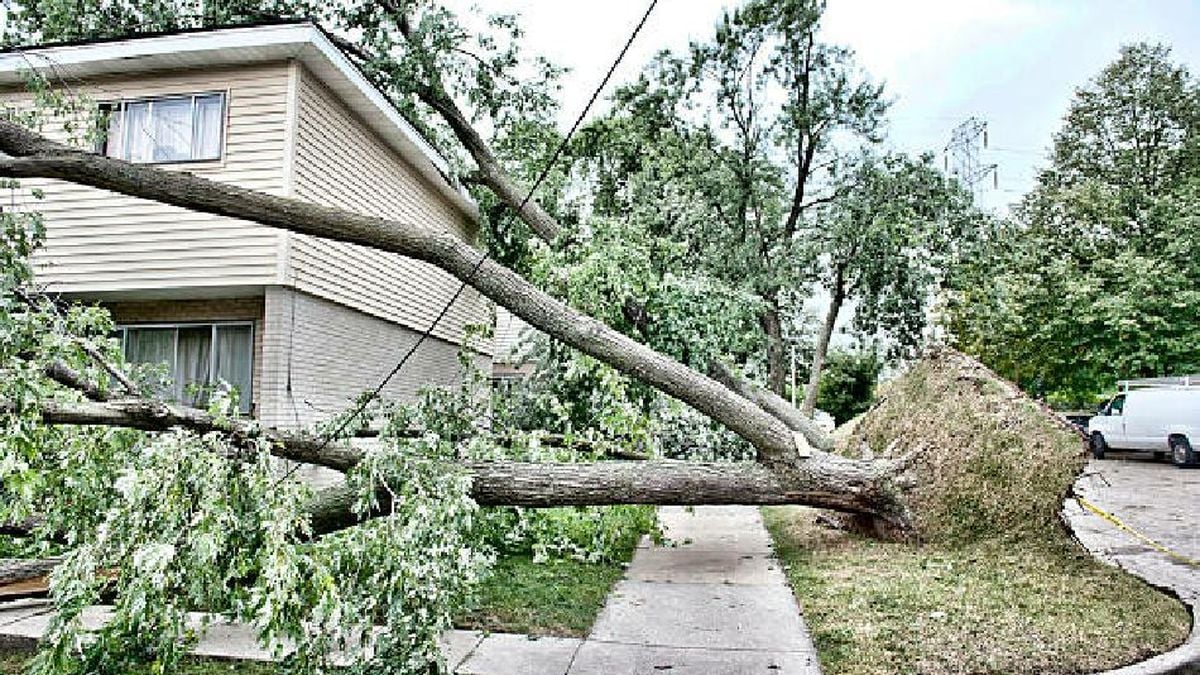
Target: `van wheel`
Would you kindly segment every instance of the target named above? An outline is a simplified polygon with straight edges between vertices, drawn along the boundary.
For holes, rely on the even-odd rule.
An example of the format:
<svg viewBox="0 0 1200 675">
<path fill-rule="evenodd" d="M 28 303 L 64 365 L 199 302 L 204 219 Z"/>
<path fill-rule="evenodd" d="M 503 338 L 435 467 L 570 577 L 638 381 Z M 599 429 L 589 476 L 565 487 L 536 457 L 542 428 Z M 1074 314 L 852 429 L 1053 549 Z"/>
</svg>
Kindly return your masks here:
<svg viewBox="0 0 1200 675">
<path fill-rule="evenodd" d="M 1175 436 L 1170 439 L 1170 445 L 1173 461 L 1176 466 L 1181 467 L 1196 465 L 1197 457 L 1189 442 L 1185 437 Z"/>
<path fill-rule="evenodd" d="M 1104 458 L 1108 447 L 1106 442 L 1102 435 L 1098 432 L 1092 434 L 1090 441 L 1090 449 L 1094 457 L 1099 460 Z"/>
</svg>

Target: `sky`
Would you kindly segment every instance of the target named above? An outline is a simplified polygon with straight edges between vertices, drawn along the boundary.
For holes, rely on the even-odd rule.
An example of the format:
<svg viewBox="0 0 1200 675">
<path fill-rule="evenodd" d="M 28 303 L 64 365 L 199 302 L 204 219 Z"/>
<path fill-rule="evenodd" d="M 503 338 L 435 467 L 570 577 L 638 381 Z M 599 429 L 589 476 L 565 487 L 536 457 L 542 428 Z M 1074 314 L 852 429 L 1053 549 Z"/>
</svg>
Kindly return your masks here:
<svg viewBox="0 0 1200 675">
<path fill-rule="evenodd" d="M 1174 47 L 1174 58 L 1200 76 L 1200 0 L 829 0 L 822 30 L 825 41 L 853 48 L 862 67 L 875 81 L 882 81 L 892 102 L 888 143 L 896 149 L 915 153 L 930 151 L 941 156 L 954 127 L 972 116 L 987 123 L 989 148 L 980 152 L 981 161 L 997 164 L 996 182 L 979 185 L 979 203 L 1000 210 L 1027 192 L 1076 89 L 1116 58 L 1120 45 L 1140 41 L 1162 42 Z M 474 0 L 484 11 L 520 13 L 529 49 L 571 69 L 562 91 L 564 127 L 576 116 L 648 6 L 647 0 L 566 1 L 562 0 Z M 658 50 L 685 48 L 689 40 L 706 38 L 729 0 L 660 0 L 614 80 L 618 82 L 632 80 Z M 469 0 L 448 3 L 468 8 Z"/>
</svg>

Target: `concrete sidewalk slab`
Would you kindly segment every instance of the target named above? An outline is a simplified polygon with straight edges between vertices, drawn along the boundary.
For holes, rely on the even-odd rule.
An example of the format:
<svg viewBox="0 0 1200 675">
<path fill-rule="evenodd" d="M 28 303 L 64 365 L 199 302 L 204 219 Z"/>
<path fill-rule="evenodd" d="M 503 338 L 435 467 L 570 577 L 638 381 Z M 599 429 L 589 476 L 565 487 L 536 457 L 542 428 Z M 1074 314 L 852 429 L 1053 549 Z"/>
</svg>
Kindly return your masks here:
<svg viewBox="0 0 1200 675">
<path fill-rule="evenodd" d="M 774 673 L 820 674 L 815 651 L 782 568 L 774 558 L 769 537 L 756 507 L 661 507 L 658 514 L 670 547 L 641 546 L 636 552 L 624 579 L 615 587 L 569 672 L 573 675 L 662 672 L 707 674 Z"/>
<path fill-rule="evenodd" d="M 770 540 L 755 507 L 660 507 L 659 518 L 664 534 L 675 547 L 697 550 L 729 551 L 736 550 L 742 553 L 772 554 L 772 549 Z"/>
<path fill-rule="evenodd" d="M 671 583 L 712 583 L 750 585 L 776 585 L 787 582 L 778 562 L 767 553 L 744 553 L 738 550 L 718 550 L 702 549 L 688 550 L 684 553 L 672 548 L 650 548 L 639 552 L 638 564 L 627 570 L 627 578 L 632 581 Z"/>
<path fill-rule="evenodd" d="M 756 673 L 775 675 L 808 675 L 819 672 L 811 654 L 793 652 L 747 651 L 702 649 L 692 649 L 604 643 L 589 640 L 581 647 L 570 671 L 571 675 L 657 675 L 666 672 L 676 675 L 740 675 Z"/>
<path fill-rule="evenodd" d="M 546 637 L 534 639 L 527 636 L 511 634 L 490 634 L 482 640 L 455 672 L 461 675 L 563 675 L 567 673 L 583 641 L 579 639 Z"/>
<path fill-rule="evenodd" d="M 455 671 L 471 654 L 484 638 L 484 634 L 480 631 L 458 630 L 451 630 L 444 633 L 440 641 L 442 652 L 451 671 Z"/>
<path fill-rule="evenodd" d="M 808 648 L 806 630 L 789 589 L 785 587 L 747 586 L 716 583 L 706 584 L 672 584 L 624 581 L 619 584 L 598 619 L 589 638 L 605 642 L 679 647 L 789 651 L 802 651 Z"/>
</svg>

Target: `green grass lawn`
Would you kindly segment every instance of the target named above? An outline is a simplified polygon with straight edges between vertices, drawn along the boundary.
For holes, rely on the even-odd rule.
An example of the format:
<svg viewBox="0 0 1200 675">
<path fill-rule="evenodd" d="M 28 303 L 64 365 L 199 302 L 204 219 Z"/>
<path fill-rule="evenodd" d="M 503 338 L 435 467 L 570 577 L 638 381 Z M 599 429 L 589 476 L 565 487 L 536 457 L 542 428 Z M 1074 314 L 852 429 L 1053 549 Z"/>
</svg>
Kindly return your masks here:
<svg viewBox="0 0 1200 675">
<path fill-rule="evenodd" d="M 529 555 L 507 557 L 498 561 L 491 576 L 482 584 L 476 608 L 460 617 L 456 623 L 461 627 L 492 631 L 579 637 L 586 635 L 612 587 L 624 574 L 624 565 L 615 563 L 593 564 L 564 560 L 535 564 Z"/>
<path fill-rule="evenodd" d="M 1016 546 L 995 540 L 968 544 L 911 546 L 871 540 L 814 525 L 815 510 L 797 507 L 765 508 L 763 514 L 817 647 L 823 670 L 827 675 L 992 673 L 1049 675 L 1097 671 L 1130 663 L 1172 648 L 1185 639 L 1191 623 L 1185 607 L 1124 572 L 1100 564 L 1062 535 L 1044 540 L 1024 539 Z"/>
</svg>

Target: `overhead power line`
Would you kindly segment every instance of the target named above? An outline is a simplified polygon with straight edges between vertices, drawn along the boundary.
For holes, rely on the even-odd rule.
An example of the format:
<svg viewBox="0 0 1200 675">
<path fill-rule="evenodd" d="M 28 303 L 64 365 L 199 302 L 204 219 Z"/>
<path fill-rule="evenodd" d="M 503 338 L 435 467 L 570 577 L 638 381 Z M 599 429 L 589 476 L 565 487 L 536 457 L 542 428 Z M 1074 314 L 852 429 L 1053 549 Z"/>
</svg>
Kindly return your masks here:
<svg viewBox="0 0 1200 675">
<path fill-rule="evenodd" d="M 366 397 L 362 397 L 352 413 L 344 418 L 334 430 L 325 434 L 318 450 L 324 449 L 335 438 L 345 431 L 348 426 L 363 413 L 367 406 L 377 398 L 419 348 L 431 335 L 476 276 L 482 266 L 491 256 L 485 251 L 476 262 L 450 299 L 445 303 L 429 325 L 403 355 L 391 370 Z M 566 134 L 559 143 L 516 210 L 510 211 L 500 229 L 507 228 L 522 211 L 548 177 L 572 138 L 607 85 L 657 5 L 658 0 L 652 0 L 617 56 Z M 300 465 L 298 464 L 285 474 L 284 478 L 290 477 Z"/>
</svg>

